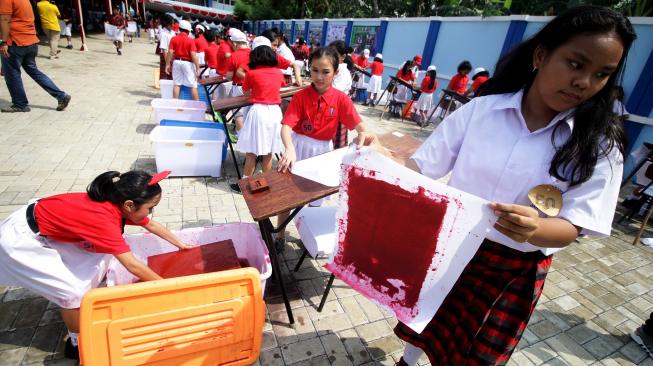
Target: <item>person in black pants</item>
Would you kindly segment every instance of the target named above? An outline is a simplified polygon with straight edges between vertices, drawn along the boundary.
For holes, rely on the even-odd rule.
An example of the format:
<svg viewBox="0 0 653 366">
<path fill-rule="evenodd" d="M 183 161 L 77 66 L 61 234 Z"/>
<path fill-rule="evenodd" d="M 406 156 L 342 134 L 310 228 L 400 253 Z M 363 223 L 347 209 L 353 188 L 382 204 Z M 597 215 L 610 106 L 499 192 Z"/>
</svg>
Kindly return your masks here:
<svg viewBox="0 0 653 366">
<path fill-rule="evenodd" d="M 648 353 L 649 357 L 653 357 L 653 311 L 647 319 L 644 324 L 639 327 L 631 333 L 631 338 L 641 346 Z"/>
</svg>

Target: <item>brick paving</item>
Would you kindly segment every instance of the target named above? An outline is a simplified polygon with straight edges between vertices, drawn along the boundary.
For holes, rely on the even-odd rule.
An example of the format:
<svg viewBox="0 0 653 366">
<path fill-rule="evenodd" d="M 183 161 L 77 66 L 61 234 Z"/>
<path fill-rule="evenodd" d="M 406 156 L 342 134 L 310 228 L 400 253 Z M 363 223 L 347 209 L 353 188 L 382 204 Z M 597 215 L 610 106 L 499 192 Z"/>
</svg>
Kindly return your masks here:
<svg viewBox="0 0 653 366">
<path fill-rule="evenodd" d="M 74 97 L 66 112 L 55 112 L 56 102 L 31 80 L 23 79 L 33 111 L 23 114 L 0 114 L 0 220 L 31 199 L 58 193 L 83 190 L 97 174 L 110 169 L 122 171 L 137 168 L 155 171 L 154 158 L 148 135 L 152 129 L 150 101 L 159 94 L 151 86 L 158 59 L 153 53 L 154 46 L 138 39 L 125 45 L 124 56 L 117 56 L 111 44 L 98 35 L 89 39 L 90 52 L 63 50 L 60 60 L 46 59 L 44 46 L 36 63 L 62 88 Z M 615 224 L 612 236 L 601 240 L 582 239 L 556 255 L 541 299 L 519 346 L 508 364 L 516 366 L 545 365 L 653 365 L 653 360 L 628 336 L 653 310 L 653 249 L 631 243 L 639 221 L 624 226 Z M 266 291 L 267 316 L 259 365 L 393 365 L 402 354 L 403 344 L 391 333 L 396 319 L 337 280 L 322 314 L 315 311 L 329 273 L 321 267 L 324 260 L 307 260 L 298 273 L 291 273 L 302 250 L 295 227 L 289 228 L 289 243 L 284 252 L 283 274 L 287 279 L 296 325 L 289 326 L 279 291 L 272 284 Z M 76 365 L 62 355 L 65 329 L 55 305 L 23 289 L 0 287 L 0 365 Z M 163 183 L 164 195 L 153 216 L 172 230 L 237 221 L 250 222 L 251 218 L 242 196 L 231 193 L 228 187 L 235 175 L 227 159 L 223 178 L 172 178 Z M 379 112 L 358 108 L 374 132 L 400 131 L 423 139 L 431 132 L 397 120 L 378 120 Z M 0 88 L 0 105 L 8 105 L 10 97 L 3 84 Z M 429 364 L 422 358 L 420 365 Z"/>
</svg>

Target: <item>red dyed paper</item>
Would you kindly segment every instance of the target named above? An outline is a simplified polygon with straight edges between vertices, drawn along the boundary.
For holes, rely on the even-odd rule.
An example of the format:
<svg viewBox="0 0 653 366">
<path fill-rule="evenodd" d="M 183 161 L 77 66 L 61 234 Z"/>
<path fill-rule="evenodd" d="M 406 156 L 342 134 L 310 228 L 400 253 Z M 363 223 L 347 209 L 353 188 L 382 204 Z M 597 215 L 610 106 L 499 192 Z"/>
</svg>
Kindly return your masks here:
<svg viewBox="0 0 653 366">
<path fill-rule="evenodd" d="M 248 264 L 245 259 L 239 259 L 237 255 L 232 240 L 226 240 L 219 242 L 198 246 L 191 249 L 176 251 L 148 257 L 148 266 L 155 272 L 164 278 L 170 278 L 241 268 L 241 261 Z"/>
<path fill-rule="evenodd" d="M 375 172 L 356 167 L 348 167 L 346 190 L 348 198 L 348 208 L 347 217 L 339 220 L 339 247 L 332 263 L 327 264 L 327 268 L 364 295 L 377 299 L 388 306 L 397 314 L 404 314 L 400 318 L 411 318 L 417 315 L 417 303 L 423 283 L 436 253 L 438 239 L 449 203 L 449 198 L 426 190 L 421 187 L 414 193 L 397 186 L 374 178 Z"/>
</svg>

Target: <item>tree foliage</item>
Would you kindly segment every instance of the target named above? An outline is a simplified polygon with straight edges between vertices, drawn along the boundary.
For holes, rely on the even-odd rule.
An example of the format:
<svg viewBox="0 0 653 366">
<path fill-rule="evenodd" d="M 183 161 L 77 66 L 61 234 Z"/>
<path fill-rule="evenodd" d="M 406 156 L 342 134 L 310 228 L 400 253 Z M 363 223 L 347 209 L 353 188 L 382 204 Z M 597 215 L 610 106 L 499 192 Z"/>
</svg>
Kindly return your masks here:
<svg viewBox="0 0 653 366">
<path fill-rule="evenodd" d="M 235 14 L 243 19 L 252 20 L 294 19 L 347 18 L 404 17 L 435 16 L 493 16 L 515 14 L 546 15 L 555 15 L 568 8 L 590 2 L 583 0 L 299 0 L 289 1 L 275 0 L 236 0 Z M 597 0 L 590 3 L 612 7 L 630 16 L 650 16 L 653 12 L 653 0 Z"/>
</svg>

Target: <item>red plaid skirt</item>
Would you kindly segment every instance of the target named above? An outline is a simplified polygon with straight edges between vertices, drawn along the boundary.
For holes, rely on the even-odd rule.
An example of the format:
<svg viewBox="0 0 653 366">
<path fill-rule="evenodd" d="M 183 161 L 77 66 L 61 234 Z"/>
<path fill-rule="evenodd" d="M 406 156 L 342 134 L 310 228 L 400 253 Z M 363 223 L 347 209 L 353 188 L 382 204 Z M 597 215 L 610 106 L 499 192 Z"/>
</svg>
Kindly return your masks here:
<svg viewBox="0 0 653 366">
<path fill-rule="evenodd" d="M 527 253 L 518 251 L 485 239 L 477 253 L 466 267 L 439 309 L 422 333 L 418 334 L 402 323 L 398 323 L 394 330 L 396 335 L 403 340 L 422 349 L 427 355 L 433 366 L 467 365 L 505 365 L 519 341 L 541 294 L 546 276 L 551 265 L 552 257 L 543 255 L 540 251 Z"/>
<path fill-rule="evenodd" d="M 334 149 L 344 147 L 348 145 L 348 131 L 346 127 L 341 123 L 338 123 L 338 125 L 335 136 L 333 140 Z"/>
</svg>

